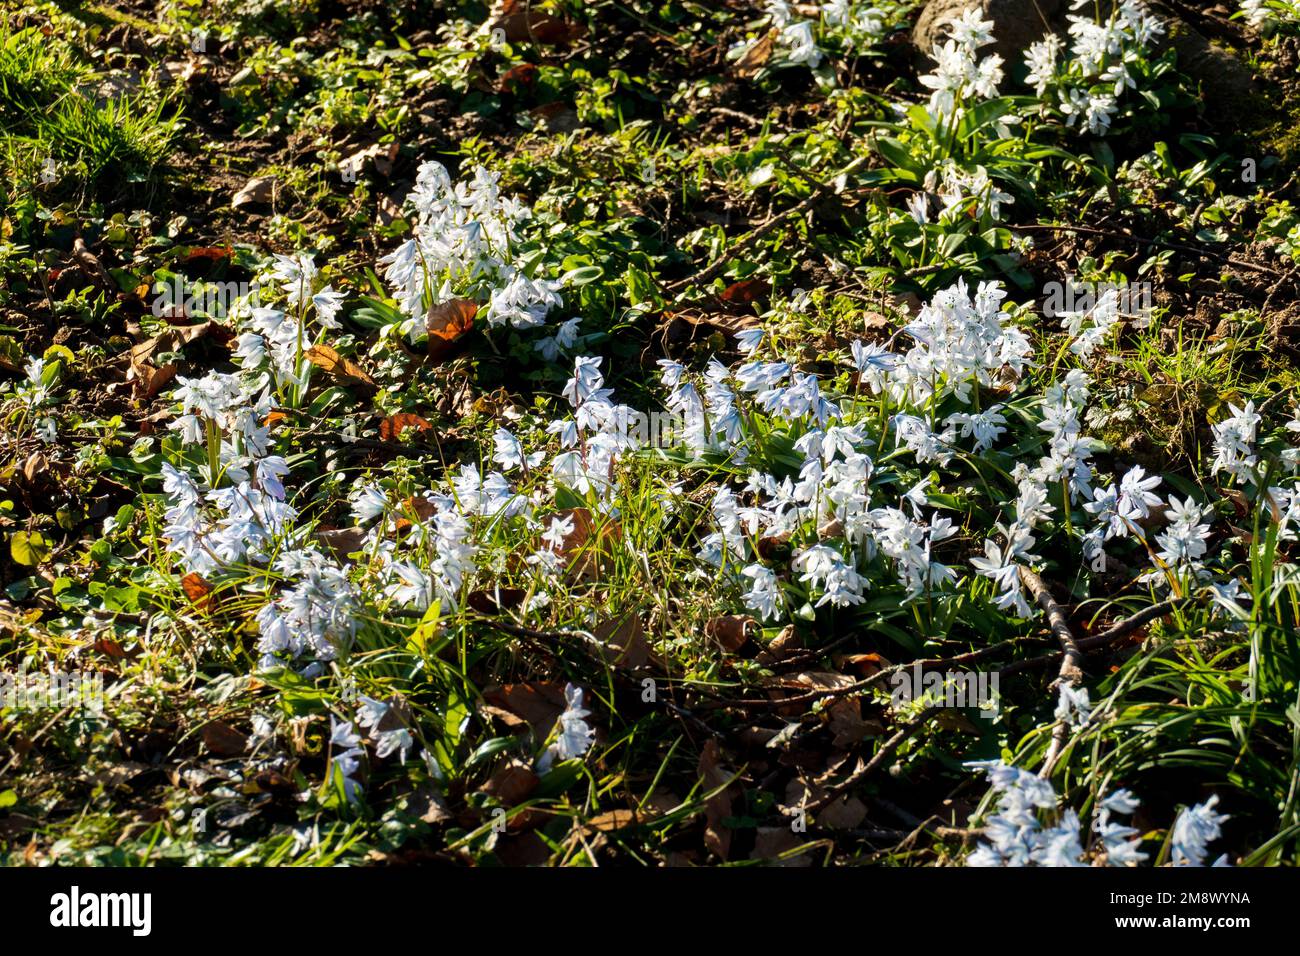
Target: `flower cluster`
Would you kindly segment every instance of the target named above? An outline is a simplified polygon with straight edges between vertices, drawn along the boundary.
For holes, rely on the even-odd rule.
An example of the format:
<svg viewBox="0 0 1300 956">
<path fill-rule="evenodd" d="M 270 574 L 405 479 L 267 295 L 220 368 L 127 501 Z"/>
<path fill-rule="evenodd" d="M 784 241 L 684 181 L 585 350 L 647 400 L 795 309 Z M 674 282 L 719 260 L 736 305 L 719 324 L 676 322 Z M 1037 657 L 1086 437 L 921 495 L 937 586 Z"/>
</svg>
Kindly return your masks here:
<svg viewBox="0 0 1300 956">
<path fill-rule="evenodd" d="M 900 9 L 894 2 L 865 3 L 854 0 L 826 0 L 815 12 L 810 5 L 793 5 L 785 0 L 766 0 L 763 6 L 763 23 L 769 32 L 752 41 L 735 44 L 728 55 L 735 60 L 754 50 L 761 43 L 771 42 L 774 50 L 773 65 L 790 67 L 805 65 L 814 71 L 822 64 L 828 52 L 840 51 L 860 54 L 867 51 L 883 37 Z M 813 15 L 812 19 L 803 18 L 805 14 Z"/>
<path fill-rule="evenodd" d="M 497 174 L 476 166 L 470 180 L 454 183 L 443 165 L 431 160 L 420 165 L 415 186 L 408 199 L 417 217 L 412 237 L 379 261 L 385 267 L 384 276 L 407 319 L 400 327 L 414 339 L 424 331 L 424 317 L 429 309 L 454 298 L 487 299 L 486 319 L 490 325 L 527 329 L 543 325 L 551 309 L 562 305 L 561 281 L 531 275 L 520 254 L 518 227 L 532 212 L 517 200 L 501 194 Z"/>
<path fill-rule="evenodd" d="M 1138 866 L 1150 857 L 1141 850 L 1142 838 L 1138 829 L 1114 820 L 1115 815 L 1131 815 L 1139 809 L 1140 801 L 1126 789 L 1113 790 L 1098 801 L 1090 838 L 1085 844 L 1082 823 L 1074 809 L 1059 810 L 1057 795 L 1048 781 L 999 760 L 975 762 L 969 765 L 986 773 L 996 800 L 995 812 L 984 819 L 984 841 L 965 859 L 968 867 L 1025 867 Z M 1204 866 L 1208 844 L 1219 837 L 1221 823 L 1228 818 L 1212 811 L 1218 800 L 1216 795 L 1205 803 L 1182 810 L 1174 824 L 1171 837 L 1173 866 Z M 1213 865 L 1227 865 L 1226 856 Z"/>
<path fill-rule="evenodd" d="M 1064 43 L 1056 33 L 1030 45 L 1024 56 L 1029 71 L 1026 81 L 1041 98 L 1052 91 L 1069 126 L 1086 127 L 1093 135 L 1105 135 L 1110 129 L 1125 90 L 1137 87 L 1135 75 L 1145 70 L 1148 45 L 1164 32 L 1164 27 L 1139 0 L 1122 0 L 1107 17 L 1094 19 L 1073 15 L 1068 16 L 1070 41 L 1068 56 L 1063 57 Z M 1075 0 L 1071 8 L 1078 10 L 1087 5 L 1087 0 Z"/>
<path fill-rule="evenodd" d="M 931 56 L 937 65 L 933 72 L 919 77 L 920 83 L 931 90 L 927 111 L 936 126 L 945 128 L 959 119 L 967 105 L 975 100 L 992 98 L 998 94 L 997 86 L 1003 78 L 1002 59 L 998 54 L 979 55 L 979 49 L 993 42 L 993 22 L 981 19 L 981 9 L 975 6 L 949 22 L 950 37 L 943 43 L 934 44 Z"/>
</svg>

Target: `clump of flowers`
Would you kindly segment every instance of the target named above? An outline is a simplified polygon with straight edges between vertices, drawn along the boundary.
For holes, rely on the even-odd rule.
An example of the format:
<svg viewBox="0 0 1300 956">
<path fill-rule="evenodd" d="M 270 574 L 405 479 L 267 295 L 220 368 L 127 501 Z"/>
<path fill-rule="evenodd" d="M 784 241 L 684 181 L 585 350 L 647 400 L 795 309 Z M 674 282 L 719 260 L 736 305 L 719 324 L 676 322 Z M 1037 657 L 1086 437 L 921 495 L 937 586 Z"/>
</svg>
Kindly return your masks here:
<svg viewBox="0 0 1300 956">
<path fill-rule="evenodd" d="M 1155 69 L 1148 61 L 1148 49 L 1151 43 L 1164 32 L 1164 25 L 1138 0 L 1122 0 L 1105 18 L 1068 15 L 1070 40 L 1067 53 L 1065 44 L 1056 33 L 1030 45 L 1024 57 L 1029 70 L 1026 80 L 1040 98 L 1052 95 L 1068 126 L 1085 128 L 1094 135 L 1107 135 L 1120 109 L 1120 102 L 1126 90 L 1136 89 L 1139 80 L 1154 75 Z M 1075 0 L 1071 7 L 1077 11 L 1087 5 L 1087 0 Z"/>
<path fill-rule="evenodd" d="M 814 12 L 811 4 L 795 6 L 783 0 L 765 0 L 760 27 L 765 30 L 751 41 L 738 43 L 728 52 L 728 58 L 737 60 L 756 50 L 760 44 L 772 44 L 770 67 L 787 67 L 806 66 L 816 72 L 828 55 L 837 53 L 859 55 L 870 51 L 887 33 L 903 8 L 892 0 L 876 3 L 866 3 L 855 0 L 827 0 Z M 821 79 L 833 83 L 833 77 L 826 75 Z"/>
<path fill-rule="evenodd" d="M 420 166 L 415 187 L 407 198 L 417 217 L 412 237 L 379 261 L 405 319 L 399 329 L 415 340 L 425 331 L 425 317 L 430 309 L 457 297 L 486 303 L 486 319 L 489 325 L 528 329 L 543 325 L 551 309 L 562 305 L 562 281 L 537 274 L 538 266 L 529 266 L 520 253 L 519 226 L 532 215 L 528 207 L 500 192 L 498 174 L 476 166 L 467 181 L 454 182 L 442 164 L 430 160 Z"/>
<path fill-rule="evenodd" d="M 1030 867 L 1138 866 L 1150 857 L 1141 848 L 1144 839 L 1136 828 L 1117 821 L 1114 817 L 1134 814 L 1141 802 L 1125 788 L 1109 792 L 1098 801 L 1092 827 L 1086 837 L 1078 813 L 1070 808 L 1060 809 L 1058 797 L 1049 781 L 999 760 L 975 762 L 968 765 L 987 774 L 995 800 L 995 811 L 983 820 L 984 839 L 966 859 L 967 867 Z M 1171 859 L 1174 866 L 1205 866 L 1208 843 L 1218 838 L 1225 816 L 1213 812 L 1218 797 L 1180 812 L 1171 833 Z M 1228 865 L 1224 855 L 1214 865 Z"/>
<path fill-rule="evenodd" d="M 1003 78 L 1002 57 L 996 54 L 979 55 L 979 49 L 993 42 L 993 22 L 981 19 L 979 7 L 974 7 L 949 22 L 950 37 L 944 42 L 935 44 L 930 55 L 937 65 L 933 71 L 919 78 L 920 83 L 931 90 L 927 111 L 936 126 L 942 128 L 956 124 L 969 103 L 994 97 L 998 94 L 997 86 Z"/>
</svg>

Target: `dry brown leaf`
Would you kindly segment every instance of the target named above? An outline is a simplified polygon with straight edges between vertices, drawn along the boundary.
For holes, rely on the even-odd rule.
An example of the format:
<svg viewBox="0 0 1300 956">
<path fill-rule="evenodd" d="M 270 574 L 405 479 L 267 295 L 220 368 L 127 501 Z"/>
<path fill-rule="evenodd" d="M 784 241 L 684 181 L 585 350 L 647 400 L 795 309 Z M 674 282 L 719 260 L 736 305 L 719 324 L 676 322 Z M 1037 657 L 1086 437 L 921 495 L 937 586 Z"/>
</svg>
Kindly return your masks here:
<svg viewBox="0 0 1300 956">
<path fill-rule="evenodd" d="M 774 28 L 747 49 L 732 68 L 736 76 L 743 79 L 748 79 L 756 76 L 772 57 L 776 47 L 776 42 L 780 31 Z"/>
<path fill-rule="evenodd" d="M 589 832 L 613 832 L 627 827 L 636 825 L 639 821 L 636 811 L 625 809 L 616 809 L 598 815 L 587 820 L 583 829 Z"/>
<path fill-rule="evenodd" d="M 522 62 L 512 67 L 503 74 L 498 82 L 498 91 L 504 93 L 512 93 L 523 87 L 531 87 L 535 85 L 539 74 L 538 66 L 528 62 Z"/>
<path fill-rule="evenodd" d="M 73 254 L 81 271 L 90 279 L 102 288 L 111 292 L 119 291 L 116 283 L 103 265 L 99 258 L 89 251 L 84 241 L 80 236 L 74 240 Z"/>
<path fill-rule="evenodd" d="M 187 597 L 199 610 L 206 611 L 210 609 L 213 601 L 212 593 L 213 587 L 199 572 L 190 572 L 183 577 L 181 581 L 182 588 Z"/>
<path fill-rule="evenodd" d="M 532 7 L 528 0 L 495 0 L 489 13 L 487 26 L 490 31 L 501 29 L 509 43 L 532 42 L 541 45 L 565 45 L 584 34 L 586 30 L 581 24 L 563 19 Z"/>
<path fill-rule="evenodd" d="M 308 361 L 337 378 L 345 384 L 356 384 L 371 388 L 377 388 L 376 382 L 364 369 L 351 359 L 341 355 L 329 345 L 318 344 L 309 348 L 304 354 Z"/>
<path fill-rule="evenodd" d="M 795 651 L 802 648 L 802 640 L 796 629 L 791 625 L 787 625 L 756 658 L 757 662 L 766 666 L 770 665 L 790 656 Z"/>
<path fill-rule="evenodd" d="M 91 645 L 92 649 L 96 652 L 115 659 L 121 659 L 126 657 L 126 652 L 118 642 L 112 638 L 102 637 L 95 640 Z"/>
<path fill-rule="evenodd" d="M 432 429 L 432 424 L 421 416 L 410 413 L 397 413 L 383 418 L 379 425 L 379 435 L 382 440 L 390 442 L 400 441 L 404 433 L 418 433 Z"/>
<path fill-rule="evenodd" d="M 361 528 L 332 528 L 330 529 L 318 529 L 315 533 L 315 538 L 339 559 L 363 549 L 366 532 Z"/>
<path fill-rule="evenodd" d="M 749 859 L 772 861 L 775 866 L 798 868 L 811 866 L 813 861 L 808 854 L 802 853 L 783 859 L 778 859 L 782 853 L 786 853 L 807 842 L 807 837 L 794 832 L 790 826 L 780 827 L 759 827 L 756 832 L 754 848 Z"/>
<path fill-rule="evenodd" d="M 607 662 L 612 665 L 636 670 L 645 666 L 652 656 L 639 615 L 633 611 L 625 615 L 609 620 L 595 629 L 592 634 L 602 643 L 601 651 Z"/>
<path fill-rule="evenodd" d="M 234 196 L 231 203 L 233 208 L 239 208 L 246 205 L 259 204 L 268 204 L 272 202 L 277 185 L 277 179 L 273 176 L 263 176 L 250 178 L 246 183 Z"/>
<path fill-rule="evenodd" d="M 38 478 L 43 477 L 48 468 L 48 463 L 44 456 L 38 451 L 34 451 L 26 459 L 22 467 L 22 471 L 25 481 L 28 485 L 35 485 Z"/>
<path fill-rule="evenodd" d="M 376 226 L 385 227 L 390 225 L 402 216 L 401 198 L 386 195 L 379 198 L 376 209 Z"/>
<path fill-rule="evenodd" d="M 722 301 L 732 305 L 747 305 L 764 298 L 770 295 L 771 289 L 770 285 L 766 280 L 754 278 L 735 282 L 728 286 L 720 295 Z"/>
<path fill-rule="evenodd" d="M 484 691 L 484 698 L 486 702 L 527 722 L 540 740 L 548 736 L 566 705 L 563 685 L 549 682 L 527 682 L 500 686 Z"/>
<path fill-rule="evenodd" d="M 483 614 L 498 614 L 504 609 L 517 607 L 521 605 L 527 593 L 524 589 L 495 587 L 491 589 L 475 590 L 468 595 L 466 601 L 469 606 Z"/>
<path fill-rule="evenodd" d="M 867 736 L 877 735 L 883 732 L 883 725 L 877 720 L 867 720 L 862 717 L 859 699 L 850 697 L 831 698 L 820 714 L 834 734 L 833 745 L 843 750 Z M 794 675 L 775 678 L 765 683 L 774 688 L 773 699 L 778 701 L 788 696 L 801 696 L 809 690 L 835 690 L 850 686 L 854 683 L 853 679 L 843 674 L 828 672 L 802 672 Z M 807 704 L 793 704 L 784 706 L 778 705 L 775 712 L 787 717 L 796 717 L 806 712 Z"/>
<path fill-rule="evenodd" d="M 528 766 L 517 760 L 513 760 L 494 772 L 480 790 L 485 794 L 494 798 L 506 806 L 514 806 L 528 798 L 540 783 L 540 779 Z"/>
<path fill-rule="evenodd" d="M 474 320 L 479 308 L 478 304 L 469 299 L 452 299 L 430 308 L 426 318 L 426 327 L 428 335 L 428 355 L 430 360 L 436 362 L 441 361 L 454 351 L 459 340 L 473 328 Z"/>
<path fill-rule="evenodd" d="M 358 151 L 340 162 L 339 166 L 341 170 L 349 171 L 355 174 L 360 174 L 364 168 L 367 160 L 373 161 L 374 169 L 381 175 L 387 177 L 391 175 L 394 163 L 400 150 L 400 143 L 394 142 L 386 144 L 373 144 Z"/>
<path fill-rule="evenodd" d="M 454 816 L 442 795 L 436 790 L 432 788 L 422 788 L 412 795 L 409 810 L 422 821 L 431 825 L 438 825 L 451 821 Z"/>
<path fill-rule="evenodd" d="M 247 737 L 223 721 L 211 721 L 202 728 L 201 735 L 203 742 L 209 751 L 218 756 L 233 757 L 243 755 L 247 749 Z"/>
<path fill-rule="evenodd" d="M 738 650 L 746 643 L 750 629 L 758 624 L 752 617 L 741 615 L 726 615 L 713 618 L 705 625 L 705 635 L 713 640 L 726 652 L 733 653 Z"/>
<path fill-rule="evenodd" d="M 860 800 L 854 796 L 844 795 L 834 800 L 818 813 L 816 819 L 818 825 L 831 829 L 853 829 L 860 825 L 867 815 L 867 806 Z"/>
<path fill-rule="evenodd" d="M 144 401 L 148 401 L 154 398 L 169 384 L 175 379 L 178 370 L 175 363 L 167 363 L 159 368 L 147 363 L 140 363 L 131 366 L 132 377 L 135 383 L 134 391 L 137 398 Z"/>
<path fill-rule="evenodd" d="M 847 667 L 855 671 L 863 678 L 871 676 L 890 666 L 890 662 L 879 654 L 875 653 L 860 653 L 858 654 L 849 654 L 835 655 L 832 659 L 837 667 Z"/>
<path fill-rule="evenodd" d="M 721 333 L 725 333 L 732 336 L 760 325 L 758 318 L 752 314 L 740 315 L 730 315 L 720 312 L 706 314 L 687 310 L 665 315 L 656 332 L 666 350 L 673 352 L 697 340 Z"/>
<path fill-rule="evenodd" d="M 494 855 L 507 867 L 531 867 L 542 866 L 550 860 L 552 853 L 550 846 L 535 832 L 530 831 L 525 833 L 504 835 L 500 838 L 494 848 Z"/>
<path fill-rule="evenodd" d="M 590 510 L 585 508 L 575 508 L 557 511 L 556 518 L 573 520 L 574 528 L 563 540 L 558 553 L 568 561 L 566 573 L 570 581 L 594 581 L 599 579 L 601 571 L 612 562 L 613 546 L 622 539 L 621 525 L 612 520 L 606 520 L 597 530 L 596 519 Z"/>
<path fill-rule="evenodd" d="M 130 363 L 133 368 L 150 362 L 156 353 L 178 351 L 185 346 L 214 331 L 216 325 L 210 321 L 187 325 L 170 327 L 147 340 L 132 347 L 129 354 Z"/>
<path fill-rule="evenodd" d="M 728 859 L 732 833 L 721 821 L 732 815 L 734 786 L 727 786 L 707 800 L 705 806 L 705 829 L 704 840 L 706 847 L 723 861 Z M 707 791 L 712 791 L 728 783 L 733 775 L 724 769 L 720 762 L 721 758 L 719 745 L 715 739 L 708 739 L 702 748 L 697 770 Z"/>
</svg>

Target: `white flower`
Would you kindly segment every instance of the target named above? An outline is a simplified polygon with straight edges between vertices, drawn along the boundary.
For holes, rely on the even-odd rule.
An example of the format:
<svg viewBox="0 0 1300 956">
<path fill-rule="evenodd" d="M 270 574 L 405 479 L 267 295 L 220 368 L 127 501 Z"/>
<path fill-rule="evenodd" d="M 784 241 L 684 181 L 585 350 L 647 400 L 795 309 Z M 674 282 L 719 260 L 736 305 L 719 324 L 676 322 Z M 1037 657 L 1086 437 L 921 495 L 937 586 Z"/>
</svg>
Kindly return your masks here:
<svg viewBox="0 0 1300 956">
<path fill-rule="evenodd" d="M 1055 719 L 1064 722 L 1075 729 L 1087 725 L 1091 709 L 1091 705 L 1087 688 L 1083 687 L 1076 688 L 1063 681 L 1059 686 L 1059 695 L 1058 704 L 1054 714 Z"/>
<path fill-rule="evenodd" d="M 596 731 L 584 720 L 590 713 L 583 705 L 583 691 L 571 683 L 565 687 L 566 708 L 559 717 L 557 737 L 538 760 L 538 769 L 542 772 L 547 771 L 555 760 L 568 760 L 582 756 L 592 745 Z"/>
<path fill-rule="evenodd" d="M 1209 843 L 1219 838 L 1222 824 L 1230 817 L 1215 812 L 1213 808 L 1217 805 L 1219 796 L 1215 795 L 1205 802 L 1181 811 L 1175 822 L 1171 837 L 1171 860 L 1174 866 L 1204 867 Z"/>
<path fill-rule="evenodd" d="M 387 496 L 379 486 L 373 485 L 366 485 L 357 491 L 351 501 L 351 512 L 357 524 L 365 524 L 383 515 L 388 506 Z"/>
</svg>

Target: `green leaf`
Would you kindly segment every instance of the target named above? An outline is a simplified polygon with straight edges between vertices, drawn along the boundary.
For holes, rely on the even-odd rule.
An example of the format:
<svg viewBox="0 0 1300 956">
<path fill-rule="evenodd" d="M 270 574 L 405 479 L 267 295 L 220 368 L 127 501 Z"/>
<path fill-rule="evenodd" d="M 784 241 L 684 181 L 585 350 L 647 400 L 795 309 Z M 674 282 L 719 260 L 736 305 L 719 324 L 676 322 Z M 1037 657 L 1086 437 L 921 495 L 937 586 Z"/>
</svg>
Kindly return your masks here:
<svg viewBox="0 0 1300 956">
<path fill-rule="evenodd" d="M 17 532 L 10 536 L 10 551 L 12 559 L 18 564 L 25 566 L 33 567 L 42 563 L 51 556 L 51 548 L 41 532 L 32 532 Z"/>
</svg>

